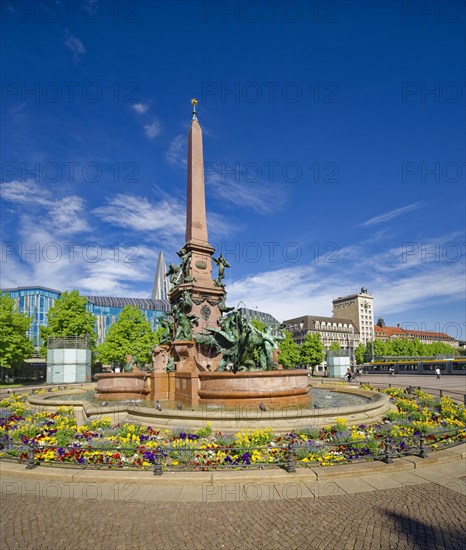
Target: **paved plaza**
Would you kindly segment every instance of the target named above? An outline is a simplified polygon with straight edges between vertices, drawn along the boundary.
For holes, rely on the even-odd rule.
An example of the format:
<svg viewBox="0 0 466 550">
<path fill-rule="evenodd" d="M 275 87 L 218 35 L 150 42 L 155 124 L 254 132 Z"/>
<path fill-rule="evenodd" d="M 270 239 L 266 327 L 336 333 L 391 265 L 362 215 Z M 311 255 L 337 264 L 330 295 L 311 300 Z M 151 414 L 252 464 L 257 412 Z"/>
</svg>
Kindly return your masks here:
<svg viewBox="0 0 466 550">
<path fill-rule="evenodd" d="M 427 458 L 409 457 L 397 459 L 390 465 L 379 462 L 330 467 L 299 468 L 293 475 L 280 470 L 237 472 L 166 473 L 157 478 L 150 472 L 83 471 L 40 467 L 30 470 L 14 463 L 0 462 L 1 513 L 0 542 L 1 550 L 71 550 L 89 547 L 96 550 L 195 549 L 393 549 L 466 549 L 464 522 L 466 515 L 466 444 L 431 454 Z M 441 382 L 444 389 L 454 382 L 443 376 Z M 408 384 L 426 386 L 425 382 L 415 384 L 408 380 Z"/>
<path fill-rule="evenodd" d="M 359 378 L 359 381 L 363 383 L 366 382 L 375 384 L 379 383 L 384 385 L 391 384 L 395 386 L 401 386 L 406 387 L 410 385 L 415 387 L 419 386 L 437 391 L 441 389 L 447 393 L 450 391 L 462 394 L 466 393 L 466 375 L 441 375 L 440 380 L 437 380 L 435 375 L 420 375 L 400 374 L 393 376 L 382 374 L 367 374 Z"/>
<path fill-rule="evenodd" d="M 367 492 L 308 498 L 251 500 L 235 500 L 235 491 L 232 487 L 224 502 L 158 502 L 150 499 L 150 493 L 144 502 L 131 497 L 132 503 L 118 498 L 118 488 L 114 486 L 115 498 L 95 500 L 98 492 L 87 488 L 86 498 L 59 497 L 51 490 L 42 494 L 11 494 L 2 498 L 1 549 L 40 550 L 69 550 L 88 547 L 98 550 L 125 549 L 325 549 L 439 549 L 452 550 L 466 548 L 463 525 L 466 514 L 466 497 L 451 483 L 450 487 L 434 483 L 425 483 Z M 465 477 L 458 482 L 464 487 Z M 34 492 L 33 483 L 28 490 Z"/>
</svg>

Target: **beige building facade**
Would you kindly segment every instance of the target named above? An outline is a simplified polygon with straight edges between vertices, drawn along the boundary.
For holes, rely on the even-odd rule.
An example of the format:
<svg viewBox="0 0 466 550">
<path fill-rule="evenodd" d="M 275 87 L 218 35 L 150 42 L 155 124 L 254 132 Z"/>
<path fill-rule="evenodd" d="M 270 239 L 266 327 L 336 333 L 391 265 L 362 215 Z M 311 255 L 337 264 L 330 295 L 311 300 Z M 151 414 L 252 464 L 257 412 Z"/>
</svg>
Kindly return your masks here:
<svg viewBox="0 0 466 550">
<path fill-rule="evenodd" d="M 455 348 L 459 348 L 459 341 L 445 333 L 430 331 L 421 331 L 406 329 L 404 329 L 399 325 L 395 327 L 386 326 L 382 319 L 381 319 L 375 327 L 375 339 L 386 342 L 387 341 L 401 338 L 405 338 L 409 340 L 416 338 L 423 343 L 430 344 L 436 342 L 445 343 Z"/>
<path fill-rule="evenodd" d="M 367 289 L 363 287 L 359 293 L 337 298 L 332 301 L 333 307 L 333 317 L 342 317 L 350 320 L 353 324 L 359 336 L 359 342 L 366 344 L 370 341 L 374 341 L 374 311 L 373 296 L 367 293 Z"/>
<path fill-rule="evenodd" d="M 295 342 L 299 345 L 303 343 L 305 338 L 308 333 L 315 333 L 319 334 L 326 351 L 327 351 L 334 342 L 338 343 L 341 349 L 350 351 L 351 357 L 359 342 L 359 335 L 353 323 L 348 319 L 305 315 L 300 317 L 284 321 L 283 324 L 285 329 L 291 333 Z"/>
</svg>

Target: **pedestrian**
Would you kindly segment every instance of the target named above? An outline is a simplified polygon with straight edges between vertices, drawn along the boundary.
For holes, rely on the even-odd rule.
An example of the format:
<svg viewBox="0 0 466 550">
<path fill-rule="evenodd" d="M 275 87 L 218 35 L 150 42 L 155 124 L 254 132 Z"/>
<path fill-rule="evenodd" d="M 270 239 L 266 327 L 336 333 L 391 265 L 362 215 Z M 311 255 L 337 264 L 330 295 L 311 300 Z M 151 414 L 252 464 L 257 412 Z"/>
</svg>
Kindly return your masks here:
<svg viewBox="0 0 466 550">
<path fill-rule="evenodd" d="M 389 368 L 389 372 L 392 378 L 393 377 L 395 376 L 395 372 L 393 367 L 391 367 Z"/>
<path fill-rule="evenodd" d="M 435 370 L 436 375 L 436 379 L 440 379 L 440 376 L 441 372 L 439 367 L 438 366 Z"/>
</svg>

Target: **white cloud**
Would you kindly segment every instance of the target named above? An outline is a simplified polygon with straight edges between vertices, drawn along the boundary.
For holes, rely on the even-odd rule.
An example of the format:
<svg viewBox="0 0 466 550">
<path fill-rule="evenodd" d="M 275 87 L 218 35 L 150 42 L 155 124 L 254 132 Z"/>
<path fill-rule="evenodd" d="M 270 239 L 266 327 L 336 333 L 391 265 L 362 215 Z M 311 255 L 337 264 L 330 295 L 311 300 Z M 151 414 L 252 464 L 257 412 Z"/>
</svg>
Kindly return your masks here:
<svg viewBox="0 0 466 550">
<path fill-rule="evenodd" d="M 278 184 L 258 182 L 253 184 L 226 180 L 216 177 L 208 176 L 206 182 L 217 198 L 225 201 L 241 209 L 247 208 L 262 214 L 273 213 L 280 209 L 286 201 L 286 193 Z"/>
<path fill-rule="evenodd" d="M 187 138 L 183 135 L 178 135 L 172 140 L 168 149 L 166 153 L 166 158 L 169 163 L 173 166 L 181 168 L 186 168 L 187 162 Z"/>
<path fill-rule="evenodd" d="M 401 277 L 394 281 L 382 280 L 374 282 L 377 309 L 387 314 L 409 311 L 417 307 L 421 307 L 430 304 L 439 299 L 443 301 L 458 300 L 464 300 L 465 284 L 464 285 L 465 276 L 464 267 L 459 263 L 454 265 L 436 264 L 432 265 L 421 273 L 416 273 L 410 276 Z"/>
<path fill-rule="evenodd" d="M 93 213 L 101 219 L 115 226 L 126 228 L 146 235 L 151 232 L 151 239 L 159 239 L 172 250 L 179 248 L 183 245 L 186 225 L 186 208 L 185 203 L 165 193 L 160 193 L 162 198 L 157 202 L 151 202 L 145 197 L 128 194 L 119 194 L 108 200 L 106 205 L 95 209 Z M 232 227 L 228 220 L 218 213 L 207 213 L 209 236 L 216 238 L 233 234 L 239 226 Z"/>
<path fill-rule="evenodd" d="M 3 200 L 18 204 L 32 204 L 45 205 L 50 203 L 50 194 L 46 189 L 40 188 L 38 184 L 32 181 L 20 181 L 16 180 L 14 181 L 6 182 L 0 184 L 0 195 Z"/>
<path fill-rule="evenodd" d="M 2 266 L 2 287 L 31 286 L 43 286 L 60 290 L 78 289 L 82 294 L 95 295 L 118 295 L 122 296 L 135 295 L 131 288 L 134 283 L 147 283 L 148 290 L 152 282 L 155 268 L 153 249 L 127 243 L 114 243 L 110 246 L 98 240 L 59 239 L 54 232 L 50 231 L 30 216 L 24 214 L 19 221 L 19 241 L 10 246 L 8 256 Z M 145 294 L 139 290 L 139 295 L 148 297 L 149 289 Z"/>
<path fill-rule="evenodd" d="M 148 105 L 143 103 L 136 103 L 132 105 L 132 107 L 136 112 L 140 114 L 144 114 L 146 113 L 148 109 Z"/>
<path fill-rule="evenodd" d="M 331 278 L 323 278 L 316 275 L 317 271 L 314 265 L 290 267 L 256 274 L 234 282 L 227 286 L 228 294 L 228 305 L 237 306 L 240 301 L 244 302 L 248 308 L 261 310 L 272 314 L 280 321 L 306 314 L 325 315 L 331 315 L 331 299 L 329 303 L 326 286 L 330 284 Z"/>
<path fill-rule="evenodd" d="M 57 233 L 69 235 L 89 231 L 90 227 L 84 217 L 85 213 L 84 202 L 79 196 L 68 196 L 65 198 L 51 203 L 51 207 L 46 220 L 47 225 Z"/>
<path fill-rule="evenodd" d="M 67 31 L 67 37 L 65 41 L 65 44 L 73 54 L 73 58 L 76 62 L 80 60 L 81 56 L 83 56 L 86 52 L 85 48 L 83 44 L 80 39 L 73 35 L 69 34 L 69 31 Z"/>
<path fill-rule="evenodd" d="M 152 122 L 144 125 L 144 132 L 145 134 L 148 139 L 152 139 L 159 135 L 161 128 L 159 123 L 155 121 Z"/>
<path fill-rule="evenodd" d="M 460 248 L 457 251 L 458 261 L 446 261 L 441 256 L 437 258 L 435 254 L 425 257 L 421 251 L 413 261 L 403 262 L 398 248 L 393 248 L 387 252 L 373 255 L 356 245 L 344 248 L 334 257 L 338 262 L 329 264 L 321 261 L 315 261 L 306 265 L 297 265 L 258 273 L 233 282 L 227 286 L 230 306 L 236 305 L 242 300 L 247 306 L 271 313 L 280 320 L 308 314 L 332 316 L 332 299 L 356 292 L 363 286 L 367 287 L 370 293 L 374 295 L 376 315 L 388 315 L 394 313 L 410 312 L 414 309 L 424 307 L 428 304 L 464 301 L 465 285 L 465 268 L 459 257 Z M 448 235 L 438 242 L 451 242 L 452 235 Z M 244 253 L 241 257 L 241 262 L 245 261 Z M 436 250 L 428 243 L 431 250 Z"/>
<path fill-rule="evenodd" d="M 233 228 L 232 224 L 223 215 L 213 212 L 207 212 L 206 216 L 207 218 L 207 225 L 209 234 L 216 238 L 233 235 L 237 231 L 241 229 L 241 224 L 236 222 Z"/>
<path fill-rule="evenodd" d="M 181 202 L 175 199 L 164 199 L 157 203 L 150 202 L 147 198 L 128 194 L 119 194 L 107 201 L 107 205 L 95 209 L 94 213 L 103 220 L 114 225 L 132 229 L 136 231 L 155 232 L 163 236 L 183 234 L 185 229 L 185 209 Z"/>
<path fill-rule="evenodd" d="M 361 226 L 365 227 L 367 226 L 371 226 L 388 221 L 395 218 L 424 206 L 424 202 L 418 202 L 393 210 L 392 210 L 374 217 L 362 223 Z"/>
<path fill-rule="evenodd" d="M 85 218 L 85 208 L 84 201 L 78 196 L 72 195 L 59 199 L 55 200 L 51 198 L 51 193 L 46 189 L 41 188 L 39 185 L 32 181 L 12 181 L 0 184 L 0 195 L 2 199 L 17 205 L 29 205 L 30 208 L 36 205 L 36 210 L 42 214 L 37 214 L 37 219 L 49 229 L 58 235 L 70 235 L 89 231 L 90 228 Z"/>
</svg>

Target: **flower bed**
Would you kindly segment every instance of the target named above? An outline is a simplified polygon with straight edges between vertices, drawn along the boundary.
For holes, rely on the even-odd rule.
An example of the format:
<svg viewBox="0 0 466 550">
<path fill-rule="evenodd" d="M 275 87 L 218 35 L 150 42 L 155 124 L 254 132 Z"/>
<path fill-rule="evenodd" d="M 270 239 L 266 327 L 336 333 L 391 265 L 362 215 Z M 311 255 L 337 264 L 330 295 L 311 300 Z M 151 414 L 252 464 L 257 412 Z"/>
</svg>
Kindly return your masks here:
<svg viewBox="0 0 466 550">
<path fill-rule="evenodd" d="M 389 395 L 398 410 L 388 414 L 383 422 L 370 426 L 348 426 L 344 418 L 337 419 L 335 424 L 320 429 L 312 428 L 275 435 L 270 428 L 230 434 L 212 433 L 209 423 L 203 428 L 192 433 L 185 430 L 162 430 L 127 423 L 112 425 L 109 417 L 91 421 L 82 426 L 77 426 L 72 407 L 59 407 L 56 412 L 34 411 L 29 408 L 26 394 L 14 394 L 0 401 L 0 432 L 3 448 L 0 452 L 0 458 L 30 459 L 32 451 L 34 460 L 44 464 L 89 467 L 150 469 L 157 461 L 157 454 L 162 458 L 165 469 L 200 469 L 285 466 L 290 459 L 303 466 L 319 464 L 324 466 L 351 462 L 355 460 L 381 458 L 389 447 L 391 455 L 418 452 L 420 435 L 427 449 L 434 450 L 466 439 L 466 411 L 463 405 L 457 404 L 447 397 L 437 398 L 418 390 L 411 393 L 398 388 L 388 388 L 381 391 Z"/>
</svg>

